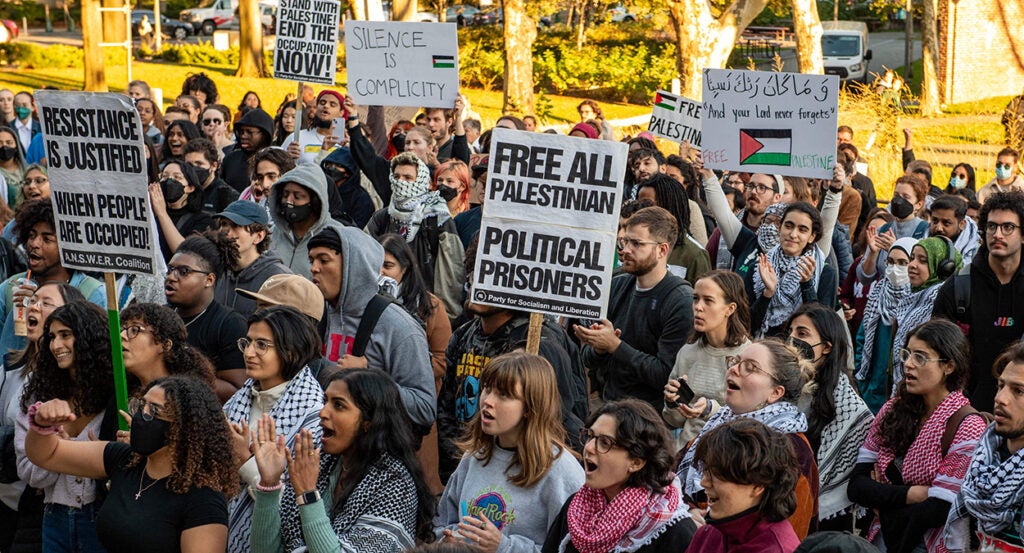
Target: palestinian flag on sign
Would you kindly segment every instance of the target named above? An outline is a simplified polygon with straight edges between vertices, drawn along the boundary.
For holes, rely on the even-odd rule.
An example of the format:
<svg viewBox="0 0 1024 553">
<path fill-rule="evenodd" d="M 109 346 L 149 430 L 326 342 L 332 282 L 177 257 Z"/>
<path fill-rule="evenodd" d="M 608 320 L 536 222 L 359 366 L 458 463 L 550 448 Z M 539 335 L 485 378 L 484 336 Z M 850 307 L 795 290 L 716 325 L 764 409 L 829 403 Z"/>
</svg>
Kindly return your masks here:
<svg viewBox="0 0 1024 553">
<path fill-rule="evenodd" d="M 739 138 L 740 142 L 740 165 L 764 165 L 791 166 L 792 129 L 741 129 Z"/>
<path fill-rule="evenodd" d="M 674 112 L 678 103 L 678 99 L 677 97 L 658 91 L 656 94 L 654 102 L 655 106 L 661 108 Z"/>
<path fill-rule="evenodd" d="M 455 60 L 454 56 L 446 55 L 433 55 L 432 60 L 433 68 L 444 68 L 455 69 Z"/>
</svg>

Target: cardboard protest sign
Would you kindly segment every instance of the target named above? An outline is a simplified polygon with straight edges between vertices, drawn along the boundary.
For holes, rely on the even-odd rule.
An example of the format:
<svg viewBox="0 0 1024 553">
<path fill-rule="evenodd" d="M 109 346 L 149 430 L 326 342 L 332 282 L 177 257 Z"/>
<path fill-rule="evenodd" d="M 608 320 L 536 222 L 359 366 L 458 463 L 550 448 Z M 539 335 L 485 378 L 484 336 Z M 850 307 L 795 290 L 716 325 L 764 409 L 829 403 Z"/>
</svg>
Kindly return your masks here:
<svg viewBox="0 0 1024 553">
<path fill-rule="evenodd" d="M 273 65 L 275 78 L 303 82 L 331 85 L 335 84 L 339 19 L 342 5 L 336 0 L 280 0 L 278 11 Z"/>
<path fill-rule="evenodd" d="M 831 179 L 836 155 L 839 80 L 837 76 L 735 70 L 705 69 L 703 75 L 702 135 L 704 164 L 707 168 L 814 178 Z"/>
<path fill-rule="evenodd" d="M 41 120 L 61 262 L 64 267 L 91 271 L 148 274 L 154 274 L 158 256 L 156 226 L 150 210 L 147 169 L 141 122 L 130 97 L 115 93 L 41 91 L 34 93 Z"/>
<path fill-rule="evenodd" d="M 470 297 L 473 302 L 559 316 L 602 319 L 606 314 L 628 146 L 622 143 L 495 128 L 493 133 L 478 250 Z"/>
<path fill-rule="evenodd" d="M 458 41 L 456 23 L 375 22 L 348 20 L 346 24 L 346 59 L 348 83 L 347 92 L 357 104 L 451 108 L 459 93 Z"/>
<path fill-rule="evenodd" d="M 696 148 L 701 148 L 701 103 L 662 91 L 657 91 L 655 95 L 651 118 L 648 130 L 654 135 L 680 143 L 687 141 Z"/>
</svg>

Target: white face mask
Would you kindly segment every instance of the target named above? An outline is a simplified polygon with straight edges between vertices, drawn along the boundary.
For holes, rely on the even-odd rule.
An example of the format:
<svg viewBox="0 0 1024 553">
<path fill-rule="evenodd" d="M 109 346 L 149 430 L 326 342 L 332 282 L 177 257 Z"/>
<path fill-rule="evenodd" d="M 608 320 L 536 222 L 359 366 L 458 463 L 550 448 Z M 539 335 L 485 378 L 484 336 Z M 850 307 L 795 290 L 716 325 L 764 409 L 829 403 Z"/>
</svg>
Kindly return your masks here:
<svg viewBox="0 0 1024 553">
<path fill-rule="evenodd" d="M 900 288 L 910 284 L 907 266 L 892 265 L 888 265 L 885 270 L 885 276 L 894 287 Z"/>
</svg>

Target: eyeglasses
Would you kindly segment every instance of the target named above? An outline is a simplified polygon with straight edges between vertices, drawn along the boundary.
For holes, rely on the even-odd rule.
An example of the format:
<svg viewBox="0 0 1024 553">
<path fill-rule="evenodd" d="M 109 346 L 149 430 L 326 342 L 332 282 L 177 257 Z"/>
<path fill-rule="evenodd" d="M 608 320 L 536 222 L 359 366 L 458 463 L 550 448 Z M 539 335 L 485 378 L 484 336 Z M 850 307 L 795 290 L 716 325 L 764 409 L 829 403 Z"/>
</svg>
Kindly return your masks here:
<svg viewBox="0 0 1024 553">
<path fill-rule="evenodd" d="M 55 303 L 48 299 L 39 298 L 38 296 L 32 296 L 25 299 L 24 302 L 25 307 L 37 307 L 51 309 L 58 307 Z"/>
<path fill-rule="evenodd" d="M 1004 235 L 1012 235 L 1020 226 L 1012 223 L 1006 222 L 1003 223 L 987 222 L 985 226 L 986 233 L 994 234 L 998 230 Z"/>
<path fill-rule="evenodd" d="M 919 352 L 913 352 L 905 348 L 901 348 L 898 352 L 897 356 L 901 363 L 905 364 L 909 361 L 913 361 L 914 366 L 923 366 L 930 362 L 943 362 L 948 361 L 948 359 L 940 358 L 929 359 L 923 354 Z"/>
<path fill-rule="evenodd" d="M 744 376 L 749 376 L 756 372 L 763 373 L 774 381 L 778 378 L 772 373 L 760 367 L 758 363 L 750 359 L 743 359 L 737 356 L 727 356 L 726 359 L 727 367 L 738 366 L 740 373 Z"/>
<path fill-rule="evenodd" d="M 627 248 L 633 250 L 639 249 L 643 245 L 651 244 L 656 245 L 662 243 L 655 241 L 647 241 L 630 238 L 620 238 L 615 242 L 619 250 L 626 250 Z"/>
<path fill-rule="evenodd" d="M 585 446 L 587 444 L 592 440 L 596 440 L 595 446 L 597 452 L 602 454 L 607 453 L 613 448 L 618 446 L 617 442 L 612 437 L 604 435 L 597 435 L 590 429 L 582 429 L 580 433 L 581 440 Z"/>
<path fill-rule="evenodd" d="M 137 337 L 139 333 L 144 332 L 153 332 L 153 330 L 140 325 L 133 325 L 121 328 L 121 332 L 127 340 L 132 340 Z"/>
<path fill-rule="evenodd" d="M 33 185 L 41 187 L 42 186 L 49 183 L 48 177 L 37 177 L 35 178 L 27 178 L 22 181 L 21 184 L 22 187 L 27 187 Z"/>
<path fill-rule="evenodd" d="M 222 124 L 225 120 L 213 119 L 203 119 L 202 122 L 203 125 L 218 124 Z"/>
<path fill-rule="evenodd" d="M 249 346 L 252 345 L 257 355 L 262 356 L 268 352 L 271 348 L 275 347 L 273 342 L 263 339 L 257 339 L 253 340 L 247 337 L 242 337 L 237 340 L 237 346 L 242 353 L 245 353 Z"/>
<path fill-rule="evenodd" d="M 754 191 L 758 194 L 762 194 L 766 193 L 770 191 L 775 192 L 775 187 L 773 186 L 771 187 L 761 184 L 746 183 L 748 184 L 743 185 L 743 190 L 746 192 Z"/>
<path fill-rule="evenodd" d="M 138 398 L 133 398 L 128 402 L 129 411 L 132 416 L 141 416 L 145 422 L 149 422 L 161 416 L 164 406 Z"/>
<path fill-rule="evenodd" d="M 186 265 L 179 265 L 175 266 L 167 265 L 168 275 L 175 274 L 180 279 L 186 278 L 193 273 L 208 275 L 213 273 L 208 271 L 204 271 L 190 267 Z"/>
</svg>

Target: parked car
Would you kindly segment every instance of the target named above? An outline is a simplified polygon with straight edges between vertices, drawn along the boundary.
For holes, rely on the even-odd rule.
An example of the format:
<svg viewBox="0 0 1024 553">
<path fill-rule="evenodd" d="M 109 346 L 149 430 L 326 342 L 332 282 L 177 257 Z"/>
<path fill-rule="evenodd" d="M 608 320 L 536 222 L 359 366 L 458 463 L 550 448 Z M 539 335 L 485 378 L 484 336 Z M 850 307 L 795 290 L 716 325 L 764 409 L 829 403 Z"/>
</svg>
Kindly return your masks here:
<svg viewBox="0 0 1024 553">
<path fill-rule="evenodd" d="M 161 34 L 166 37 L 173 38 L 177 40 L 183 40 L 192 34 L 192 27 L 177 20 L 167 18 L 161 14 Z M 133 36 L 139 36 L 139 26 L 142 20 L 143 16 L 147 16 L 151 25 L 155 29 L 155 19 L 153 10 L 132 10 L 132 32 Z"/>
<path fill-rule="evenodd" d="M 606 13 L 611 22 L 633 22 L 637 20 L 637 16 L 624 6 L 620 5 L 614 5 L 609 7 Z"/>
<path fill-rule="evenodd" d="M 503 21 L 503 10 L 499 7 L 492 7 L 487 9 L 478 11 L 477 13 L 473 15 L 472 22 L 473 25 L 482 25 L 501 24 Z"/>
<path fill-rule="evenodd" d="M 463 21 L 462 26 L 473 24 L 475 14 L 479 13 L 481 10 L 474 6 L 463 4 L 450 6 L 446 10 L 446 22 L 458 22 L 459 11 L 462 10 Z"/>
<path fill-rule="evenodd" d="M 439 22 L 437 15 L 431 12 L 422 11 L 424 12 L 416 12 L 415 20 L 419 22 Z"/>
</svg>

